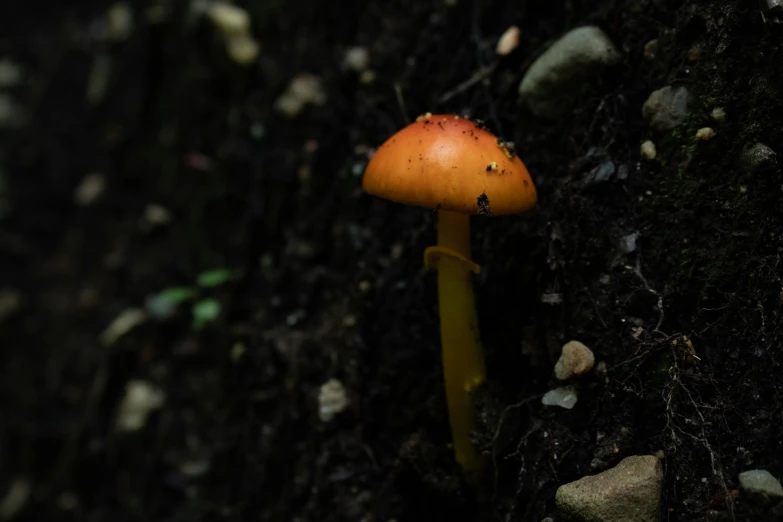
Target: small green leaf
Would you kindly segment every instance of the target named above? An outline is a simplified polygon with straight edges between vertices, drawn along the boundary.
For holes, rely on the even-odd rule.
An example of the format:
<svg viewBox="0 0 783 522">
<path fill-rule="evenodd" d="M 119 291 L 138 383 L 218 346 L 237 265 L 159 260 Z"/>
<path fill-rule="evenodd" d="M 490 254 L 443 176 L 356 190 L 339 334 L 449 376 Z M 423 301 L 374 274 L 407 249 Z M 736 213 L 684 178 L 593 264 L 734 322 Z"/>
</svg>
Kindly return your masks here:
<svg viewBox="0 0 783 522">
<path fill-rule="evenodd" d="M 157 295 L 161 298 L 179 304 L 192 298 L 196 291 L 190 287 L 171 287 L 162 291 Z"/>
<path fill-rule="evenodd" d="M 231 279 L 232 275 L 231 271 L 227 269 L 214 269 L 203 272 L 197 276 L 197 284 L 202 287 L 214 287 L 222 285 Z"/>
<path fill-rule="evenodd" d="M 199 301 L 194 304 L 192 309 L 193 317 L 193 325 L 195 329 L 201 329 L 208 323 L 213 321 L 219 317 L 221 310 L 221 306 L 219 300 L 208 298 Z"/>
<path fill-rule="evenodd" d="M 194 289 L 189 287 L 172 287 L 155 294 L 147 296 L 145 303 L 145 307 L 148 313 L 153 317 L 157 319 L 167 319 L 174 315 L 178 305 L 192 298 L 195 293 Z"/>
</svg>

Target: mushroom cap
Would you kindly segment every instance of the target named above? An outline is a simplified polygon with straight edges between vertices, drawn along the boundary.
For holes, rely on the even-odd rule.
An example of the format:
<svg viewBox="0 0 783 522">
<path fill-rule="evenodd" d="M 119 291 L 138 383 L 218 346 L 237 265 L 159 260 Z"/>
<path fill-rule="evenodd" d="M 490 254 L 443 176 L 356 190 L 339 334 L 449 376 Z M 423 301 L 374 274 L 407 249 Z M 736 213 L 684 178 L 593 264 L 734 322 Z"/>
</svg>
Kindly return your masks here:
<svg viewBox="0 0 783 522">
<path fill-rule="evenodd" d="M 367 193 L 400 203 L 432 209 L 438 208 L 469 214 L 504 215 L 524 212 L 533 207 L 537 200 L 536 190 L 525 166 L 513 150 L 513 145 L 502 142 L 479 123 L 454 115 L 436 115 L 426 114 L 392 136 L 377 151 L 370 161 L 364 173 L 363 188 Z"/>
</svg>

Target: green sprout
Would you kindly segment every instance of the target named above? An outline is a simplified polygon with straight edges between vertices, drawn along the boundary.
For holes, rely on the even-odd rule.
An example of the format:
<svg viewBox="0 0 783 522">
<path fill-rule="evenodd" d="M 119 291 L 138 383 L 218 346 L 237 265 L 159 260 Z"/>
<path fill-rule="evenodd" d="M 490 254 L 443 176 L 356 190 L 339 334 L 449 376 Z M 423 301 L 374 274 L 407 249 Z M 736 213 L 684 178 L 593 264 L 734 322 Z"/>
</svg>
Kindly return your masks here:
<svg viewBox="0 0 783 522">
<path fill-rule="evenodd" d="M 179 286 L 167 288 L 157 293 L 146 296 L 145 307 L 148 313 L 153 317 L 160 320 L 167 320 L 174 316 L 181 305 L 187 302 L 192 302 L 191 312 L 193 319 L 192 325 L 195 330 L 199 330 L 220 317 L 221 305 L 217 299 L 203 295 L 205 289 L 211 289 L 219 287 L 231 281 L 233 274 L 230 270 L 220 268 L 205 271 L 198 274 L 194 286 Z"/>
</svg>

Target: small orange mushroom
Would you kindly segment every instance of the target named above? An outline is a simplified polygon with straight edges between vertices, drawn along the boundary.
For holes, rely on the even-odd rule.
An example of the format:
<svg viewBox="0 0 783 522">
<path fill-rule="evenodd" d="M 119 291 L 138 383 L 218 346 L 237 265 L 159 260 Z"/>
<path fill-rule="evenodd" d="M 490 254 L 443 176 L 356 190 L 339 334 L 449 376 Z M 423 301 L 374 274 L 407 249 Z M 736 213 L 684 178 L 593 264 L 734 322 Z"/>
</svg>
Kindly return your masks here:
<svg viewBox="0 0 783 522">
<path fill-rule="evenodd" d="M 380 147 L 369 163 L 364 174 L 363 185 L 364 192 L 397 202 L 438 210 L 438 246 L 426 248 L 424 257 L 425 267 L 438 270 L 439 305 L 445 386 L 456 461 L 469 473 L 483 468 L 483 460 L 470 441 L 470 432 L 475 429 L 471 393 L 485 378 L 485 368 L 477 321 L 471 275 L 480 271 L 480 267 L 471 260 L 469 226 L 469 215 L 504 215 L 524 212 L 533 207 L 537 201 L 536 191 L 526 167 L 515 153 L 513 144 L 504 142 L 489 132 L 482 124 L 454 115 L 434 115 L 427 113 L 395 134 Z"/>
</svg>

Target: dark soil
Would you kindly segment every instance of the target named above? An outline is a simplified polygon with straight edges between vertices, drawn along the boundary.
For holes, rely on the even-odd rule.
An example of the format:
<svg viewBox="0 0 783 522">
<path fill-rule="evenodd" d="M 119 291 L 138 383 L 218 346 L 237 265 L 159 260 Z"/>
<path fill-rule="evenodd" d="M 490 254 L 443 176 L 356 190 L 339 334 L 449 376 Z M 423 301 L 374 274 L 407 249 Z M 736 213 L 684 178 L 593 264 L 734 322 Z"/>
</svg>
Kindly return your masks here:
<svg viewBox="0 0 783 522">
<path fill-rule="evenodd" d="M 247 6 L 262 50 L 258 62 L 247 68 L 231 63 L 213 26 L 184 2 L 131 1 L 135 24 L 127 39 L 108 43 L 95 27 L 112 2 L 7 2 L 0 9 L 0 55 L 22 67 L 23 83 L 3 89 L 22 113 L 18 126 L 0 129 L 0 291 L 0 514 L 16 498 L 15 520 L 142 521 L 539 521 L 555 514 L 554 493 L 560 485 L 613 466 L 631 454 L 665 454 L 664 518 L 671 521 L 781 520 L 783 507 L 752 503 L 736 493 L 738 472 L 757 467 L 783 475 L 782 225 L 780 166 L 748 174 L 737 166 L 740 153 L 758 140 L 783 152 L 783 26 L 753 0 L 456 1 L 374 1 L 264 0 Z M 477 442 L 492 462 L 478 489 L 465 484 L 451 456 L 440 365 L 436 281 L 422 266 L 422 251 L 435 240 L 435 214 L 365 196 L 360 176 L 371 149 L 425 110 L 482 118 L 498 135 L 513 142 L 539 188 L 539 206 L 525 216 L 473 218 L 474 258 L 483 266 L 475 288 L 490 377 L 479 393 Z M 535 119 L 518 104 L 516 89 L 526 68 L 557 36 L 584 23 L 603 27 L 624 56 L 621 65 L 582 89 L 574 111 L 557 123 Z M 199 274 L 218 267 L 235 271 L 231 282 L 201 292 L 222 304 L 219 319 L 195 330 L 187 304 L 170 320 L 144 322 L 107 347 L 100 334 L 124 309 L 144 307 L 147 297 L 167 288 L 193 284 Z M 578 382 L 579 401 L 572 410 L 542 407 L 540 395 L 555 385 L 551 371 L 564 341 L 581 340 L 596 352 L 597 368 Z M 687 122 L 671 131 L 654 135 L 642 119 L 641 106 L 652 89 L 684 83 L 694 95 Z M 150 382 L 165 392 L 165 402 L 138 432 L 120 434 L 113 424 L 128 381 Z M 275 101 L 299 72 L 321 77 L 328 100 L 288 119 L 274 109 Z M 338 378 L 349 391 L 350 408 L 328 423 L 319 421 L 317 391 L 330 378 Z M 376 81 L 367 85 L 341 66 L 344 51 L 355 44 L 368 47 Z M 75 204 L 74 191 L 93 172 L 105 179 L 105 189 L 91 205 Z M 513 23 L 521 27 L 520 47 L 502 60 L 493 56 L 496 39 Z M 88 100 L 85 94 L 101 60 L 110 64 L 104 95 Z M 169 210 L 170 222 L 153 228 L 142 218 L 151 203 Z M 617 167 L 609 181 L 591 182 L 590 171 L 609 160 Z M 647 138 L 657 142 L 656 161 L 640 161 L 639 144 Z M 695 130 L 715 126 L 714 139 L 696 143 Z M 492 65 L 486 80 L 459 88 L 479 70 Z M 153 24 L 148 11 L 168 5 L 169 14 Z M 645 43 L 660 40 L 655 57 L 644 57 Z M 715 106 L 726 109 L 725 123 L 709 119 Z M 635 250 L 619 246 L 628 234 L 638 234 Z"/>
</svg>

